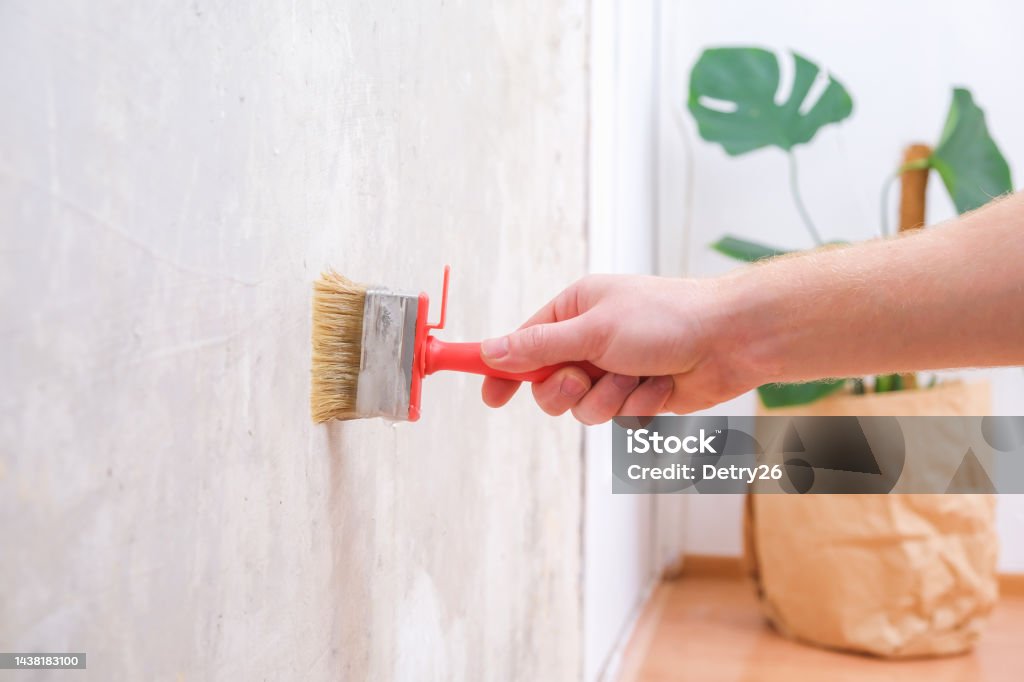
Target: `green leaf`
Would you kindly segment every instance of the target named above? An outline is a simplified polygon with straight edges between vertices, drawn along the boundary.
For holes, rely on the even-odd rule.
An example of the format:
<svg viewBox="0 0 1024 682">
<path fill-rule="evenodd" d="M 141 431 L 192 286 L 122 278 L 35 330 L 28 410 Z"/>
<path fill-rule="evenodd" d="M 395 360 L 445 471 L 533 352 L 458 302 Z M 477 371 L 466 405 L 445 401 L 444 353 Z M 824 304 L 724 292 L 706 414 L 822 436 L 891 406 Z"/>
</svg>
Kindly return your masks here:
<svg viewBox="0 0 1024 682">
<path fill-rule="evenodd" d="M 843 120 L 852 113 L 853 103 L 849 93 L 835 78 L 828 76 L 827 84 L 816 102 L 802 114 L 800 110 L 821 69 L 806 58 L 794 52 L 794 75 L 792 88 L 781 105 L 775 103 L 775 97 L 779 87 L 779 65 L 774 53 L 760 48 L 712 48 L 703 52 L 691 72 L 688 105 L 698 125 L 699 133 L 705 140 L 721 144 L 729 155 L 738 155 L 768 146 L 775 146 L 788 151 L 795 145 L 809 142 L 822 126 Z"/>
<path fill-rule="evenodd" d="M 970 92 L 963 88 L 955 88 L 941 139 L 931 158 L 931 166 L 937 170 L 959 213 L 963 213 L 979 207 L 995 197 L 1012 191 L 1012 182 L 1009 166 L 988 131 L 983 110 L 976 105 Z"/>
<path fill-rule="evenodd" d="M 904 389 L 903 378 L 901 374 L 897 374 L 879 375 L 875 377 L 875 393 L 903 391 Z"/>
<path fill-rule="evenodd" d="M 775 408 L 807 404 L 813 402 L 844 388 L 846 384 L 846 380 L 824 380 L 793 384 L 769 384 L 758 387 L 758 392 L 765 407 L 770 408 Z"/>
<path fill-rule="evenodd" d="M 789 253 L 789 251 L 734 237 L 727 235 L 711 245 L 713 249 L 724 255 L 737 260 L 748 262 L 753 262 L 759 260 Z"/>
</svg>

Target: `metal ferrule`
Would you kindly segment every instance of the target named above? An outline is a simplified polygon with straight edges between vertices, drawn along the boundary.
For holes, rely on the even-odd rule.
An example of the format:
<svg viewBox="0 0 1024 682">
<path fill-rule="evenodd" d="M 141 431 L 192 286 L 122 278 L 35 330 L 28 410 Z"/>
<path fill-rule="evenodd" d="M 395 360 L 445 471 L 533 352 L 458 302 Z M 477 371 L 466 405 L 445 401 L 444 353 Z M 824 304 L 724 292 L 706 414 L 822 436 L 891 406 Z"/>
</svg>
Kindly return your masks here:
<svg viewBox="0 0 1024 682">
<path fill-rule="evenodd" d="M 360 369 L 358 379 L 356 407 L 360 417 L 382 417 L 394 420 L 409 420 L 418 306 L 418 295 L 396 292 L 385 289 L 369 289 L 366 294 L 364 309 Z"/>
</svg>

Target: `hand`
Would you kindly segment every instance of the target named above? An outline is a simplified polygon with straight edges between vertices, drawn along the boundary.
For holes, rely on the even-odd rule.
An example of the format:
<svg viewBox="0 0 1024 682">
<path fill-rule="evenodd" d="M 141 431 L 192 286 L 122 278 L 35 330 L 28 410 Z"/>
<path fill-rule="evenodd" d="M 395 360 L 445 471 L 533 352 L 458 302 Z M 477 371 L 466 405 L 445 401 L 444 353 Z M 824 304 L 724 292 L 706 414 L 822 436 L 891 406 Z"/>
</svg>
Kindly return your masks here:
<svg viewBox="0 0 1024 682">
<path fill-rule="evenodd" d="M 563 368 L 541 383 L 533 384 L 534 399 L 547 414 L 559 415 L 570 409 L 578 420 L 586 424 L 602 423 L 618 415 L 647 416 L 666 411 L 683 413 L 705 408 L 753 388 L 735 379 L 737 373 L 725 370 L 709 327 L 722 317 L 715 309 L 715 283 L 710 280 L 690 280 L 640 276 L 597 275 L 581 279 L 554 298 L 512 334 L 482 342 L 482 359 L 492 367 L 519 372 L 567 361 L 588 361 L 610 373 L 593 383 L 583 371 L 574 367 Z M 520 386 L 517 382 L 487 377 L 481 390 L 484 402 L 494 408 L 506 404 Z"/>
</svg>

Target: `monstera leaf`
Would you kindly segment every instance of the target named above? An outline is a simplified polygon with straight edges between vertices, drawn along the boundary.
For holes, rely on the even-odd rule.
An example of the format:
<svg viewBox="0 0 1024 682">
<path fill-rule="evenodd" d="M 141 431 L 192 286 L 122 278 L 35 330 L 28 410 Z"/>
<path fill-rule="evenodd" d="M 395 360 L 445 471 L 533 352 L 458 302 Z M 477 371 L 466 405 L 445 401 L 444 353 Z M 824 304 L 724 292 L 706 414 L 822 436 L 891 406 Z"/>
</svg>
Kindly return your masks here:
<svg viewBox="0 0 1024 682">
<path fill-rule="evenodd" d="M 789 251 L 734 237 L 727 235 L 711 245 L 713 249 L 724 255 L 739 261 L 754 262 L 759 260 L 789 253 Z"/>
<path fill-rule="evenodd" d="M 976 105 L 970 92 L 962 88 L 955 88 L 941 139 L 930 158 L 930 164 L 940 175 L 959 213 L 963 213 L 979 207 L 995 197 L 1013 191 L 1009 167 L 989 133 L 983 111 Z"/>
<path fill-rule="evenodd" d="M 700 135 L 706 140 L 721 144 L 727 153 L 735 156 L 767 146 L 775 146 L 787 151 L 796 145 L 810 141 L 822 126 L 843 120 L 851 114 L 853 105 L 850 95 L 836 79 L 830 76 L 819 98 L 808 108 L 803 105 L 821 69 L 804 57 L 793 52 L 795 66 L 792 89 L 780 105 L 775 100 L 780 81 L 778 61 L 773 53 L 764 49 L 748 48 L 712 48 L 704 51 L 691 71 L 688 106 L 697 122 Z"/>
</svg>

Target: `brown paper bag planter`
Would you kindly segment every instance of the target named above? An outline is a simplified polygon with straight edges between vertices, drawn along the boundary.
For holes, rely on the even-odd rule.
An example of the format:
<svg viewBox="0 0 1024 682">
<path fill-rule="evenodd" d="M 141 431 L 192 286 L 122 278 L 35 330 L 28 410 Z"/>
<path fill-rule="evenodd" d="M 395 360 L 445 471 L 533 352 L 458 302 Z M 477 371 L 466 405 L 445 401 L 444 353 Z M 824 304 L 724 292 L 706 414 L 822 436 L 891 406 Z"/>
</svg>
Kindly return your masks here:
<svg viewBox="0 0 1024 682">
<path fill-rule="evenodd" d="M 787 637 L 823 647 L 894 658 L 950 655 L 965 652 L 974 645 L 997 598 L 995 497 L 975 494 L 804 495 L 761 494 L 748 496 L 745 529 L 746 558 L 766 617 L 777 630 Z M 950 383 L 933 388 L 864 395 L 837 394 L 807 406 L 761 411 L 765 414 L 786 416 L 985 415 L 991 413 L 989 384 Z M 955 467 L 963 453 L 947 457 L 940 445 L 933 450 L 939 471 Z"/>
</svg>

